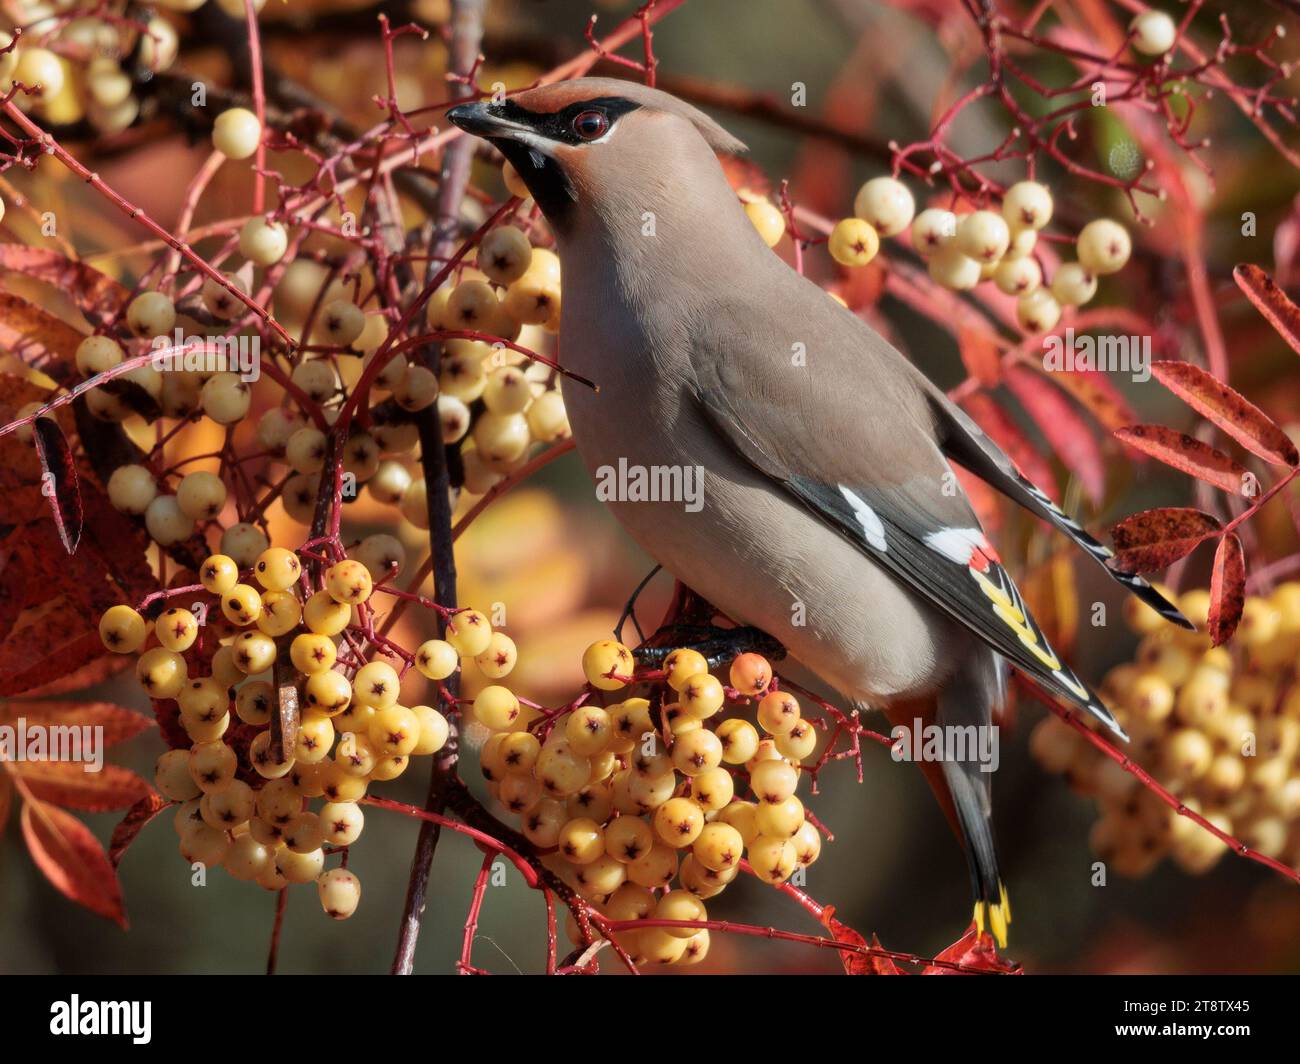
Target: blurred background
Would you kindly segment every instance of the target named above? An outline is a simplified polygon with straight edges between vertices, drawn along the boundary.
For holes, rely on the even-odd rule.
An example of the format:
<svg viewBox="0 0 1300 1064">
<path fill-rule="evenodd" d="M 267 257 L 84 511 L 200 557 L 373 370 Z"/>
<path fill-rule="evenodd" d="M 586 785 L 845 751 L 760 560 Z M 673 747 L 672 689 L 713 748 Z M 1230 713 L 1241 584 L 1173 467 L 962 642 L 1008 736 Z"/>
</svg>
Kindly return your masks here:
<svg viewBox="0 0 1300 1064">
<path fill-rule="evenodd" d="M 701 101 L 751 147 L 752 181 L 789 179 L 794 202 L 829 218 L 847 215 L 859 183 L 886 170 L 883 145 L 923 139 L 941 106 L 984 76 L 977 35 L 958 3 L 941 0 L 695 0 L 654 28 L 661 86 Z M 1015 916 L 1009 954 L 1032 972 L 1300 972 L 1300 888 L 1252 863 L 1226 857 L 1204 876 L 1190 876 L 1166 860 L 1138 880 L 1113 874 L 1095 887 L 1088 837 L 1097 806 L 1039 768 L 1028 751 L 1028 733 L 1045 710 L 1022 697 L 1004 734 L 993 814 Z M 0 850 L 0 973 L 257 972 L 264 966 L 275 898 L 221 874 L 194 888 L 165 815 L 144 830 L 119 869 L 132 928 L 126 933 L 66 901 L 34 870 L 11 814 Z M 511 686 L 549 705 L 568 699 L 580 684 L 581 648 L 610 631 L 629 595 L 651 566 L 597 503 L 576 457 L 569 455 L 491 508 L 458 545 L 462 602 L 484 609 L 503 601 L 522 656 Z M 807 875 L 806 890 L 854 928 L 893 949 L 933 956 L 962 935 L 971 907 L 964 859 L 920 773 L 869 744 L 860 785 L 849 762 L 828 768 L 812 806 L 836 837 Z M 1283 422 L 1300 416 L 1300 377 L 1292 354 L 1240 303 L 1228 306 L 1233 262 L 1258 261 L 1290 284 L 1297 278 L 1298 175 L 1241 115 L 1221 101 L 1198 110 L 1197 130 L 1212 139 L 1213 183 L 1188 163 L 1179 165 L 1204 216 L 1204 259 L 1230 344 L 1233 384 Z M 268 60 L 364 129 L 380 119 L 370 95 L 385 91 L 376 13 L 433 24 L 446 21 L 447 3 L 375 4 L 337 0 L 269 0 L 262 14 Z M 398 816 L 367 808 L 367 831 L 351 857 L 365 887 L 361 908 L 347 923 L 324 921 L 314 899 L 291 892 L 279 959 L 284 973 L 384 972 L 391 959 L 417 825 Z M 1139 231 L 1121 194 L 1049 169 L 1042 175 L 1074 215 L 1119 217 L 1152 252 L 1104 283 L 1098 304 L 1131 307 L 1155 322 L 1157 351 L 1193 358 L 1198 344 L 1166 206 L 1146 200 L 1154 227 Z M 69 141 L 74 153 L 158 219 L 174 218 L 207 145 L 159 114 L 122 135 Z M 579 51 L 592 0 L 490 0 L 482 85 L 520 86 Z M 511 868 L 484 903 L 473 961 L 496 972 L 537 971 L 544 963 L 544 905 Z M 444 832 L 434 867 L 416 971 L 448 972 L 457 956 L 479 852 L 463 839 Z M 1124 627 L 1113 587 L 1078 560 L 1071 585 L 1080 616 L 1071 659 L 1092 680 L 1133 657 L 1137 638 Z M 1083 515 L 1094 529 L 1149 506 L 1190 503 L 1189 480 L 1153 466 L 1138 468 L 1108 444 L 1105 497 Z M 885 293 L 864 312 L 938 382 L 951 388 L 967 375 L 952 335 Z M 830 951 L 716 934 L 702 972 L 836 972 L 840 964 Z M 40 171 L 80 219 L 68 236 L 105 269 L 115 269 L 113 249 L 139 240 L 108 208 L 49 165 Z M 749 880 L 709 903 L 711 917 L 817 934 L 805 914 L 764 886 Z M 399 101 L 408 110 L 445 99 L 445 50 L 436 38 L 398 41 Z M 212 2 L 180 25 L 182 67 L 222 85 L 233 77 L 221 15 Z M 1105 112 L 1084 117 L 1071 152 L 1095 168 L 1142 154 L 1118 117 Z M 995 538 L 1018 575 L 1060 545 L 1008 510 Z M 1114 378 L 1143 421 L 1189 427 L 1189 414 L 1158 386 Z M 1281 4 L 1209 3 L 1202 29 L 1212 47 L 1216 12 L 1231 11 L 1238 36 L 1253 40 L 1283 15 Z M 969 155 L 988 150 L 1006 132 L 998 110 L 975 111 L 954 132 L 953 144 Z M 197 224 L 241 212 L 247 197 L 241 179 L 222 173 L 200 208 Z M 1294 553 L 1296 536 L 1280 506 L 1257 523 L 1265 556 Z M 162 744 L 151 730 L 114 751 L 114 759 L 149 777 Z M 650 631 L 663 613 L 672 583 L 661 573 L 638 601 L 638 617 Z M 422 764 L 384 791 L 397 800 L 422 804 L 426 782 Z M 90 693 L 148 711 L 134 684 L 121 678 Z M 386 530 L 388 518 L 362 501 L 350 515 L 357 532 Z M 850 286 L 824 254 L 809 254 L 809 271 L 831 285 Z M 636 8 L 633 3 L 599 2 L 599 33 Z M 1052 6 L 1077 12 L 1096 6 L 1125 21 L 1129 5 L 1082 0 Z M 1050 58 L 1034 69 L 1043 80 L 1068 83 L 1070 65 Z M 1205 586 L 1207 561 L 1198 557 L 1181 574 L 1183 588 Z M 1110 624 L 1093 628 L 1086 617 L 1092 602 L 1108 603 Z M 105 840 L 117 817 L 91 815 L 87 822 Z M 1035 443 L 1042 439 L 1007 396 L 999 396 Z M 797 123 L 756 117 L 768 100 Z M 496 194 L 495 168 L 484 160 L 477 181 Z M 1076 501 L 1065 465 L 1053 462 L 1066 498 Z M 478 786 L 471 732 L 463 773 Z M 1257 236 L 1242 235 L 1242 212 L 1257 216 Z M 790 107 L 797 85 L 806 87 L 806 108 Z M 401 536 L 414 549 L 419 533 L 408 525 Z"/>
</svg>

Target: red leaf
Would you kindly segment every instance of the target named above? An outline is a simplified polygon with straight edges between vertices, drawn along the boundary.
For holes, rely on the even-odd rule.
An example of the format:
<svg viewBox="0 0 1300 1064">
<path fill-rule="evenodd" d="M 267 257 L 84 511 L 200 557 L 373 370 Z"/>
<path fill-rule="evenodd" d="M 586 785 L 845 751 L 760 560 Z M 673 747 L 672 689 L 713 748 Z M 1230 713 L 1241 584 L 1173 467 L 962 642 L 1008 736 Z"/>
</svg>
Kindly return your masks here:
<svg viewBox="0 0 1300 1064">
<path fill-rule="evenodd" d="M 1112 561 L 1113 567 L 1123 572 L 1140 573 L 1162 569 L 1188 554 L 1202 541 L 1222 527 L 1217 518 L 1196 509 L 1167 507 L 1149 510 L 1133 515 L 1117 524 L 1111 531 L 1117 554 Z"/>
<path fill-rule="evenodd" d="M 1264 270 L 1255 265 L 1245 264 L 1234 267 L 1234 279 L 1253 304 L 1292 349 L 1300 354 L 1300 308 L 1290 299 Z"/>
<path fill-rule="evenodd" d="M 989 934 L 980 935 L 973 924 L 964 936 L 937 956 L 935 960 L 961 965 L 965 969 L 972 969 L 983 972 L 1009 974 L 1022 974 L 1020 966 L 1009 961 L 998 954 Z M 958 975 L 964 973 L 942 965 L 929 965 L 922 971 L 921 975 Z"/>
<path fill-rule="evenodd" d="M 54 286 L 71 295 L 82 310 L 115 310 L 125 304 L 131 291 L 115 280 L 86 264 L 72 260 L 54 250 L 11 243 L 0 244 L 0 268 L 22 274 Z"/>
<path fill-rule="evenodd" d="M 77 473 L 71 449 L 63 432 L 53 418 L 39 417 L 33 424 L 34 438 L 48 490 L 44 491 L 50 501 L 56 526 L 67 553 L 74 554 L 81 537 L 84 514 Z"/>
<path fill-rule="evenodd" d="M 1100 503 L 1105 487 L 1105 468 L 1099 444 L 1089 426 L 1075 408 L 1056 387 L 1039 374 L 1018 366 L 1009 368 L 1006 377 L 1006 384 L 1041 431 L 1058 458 L 1079 480 L 1093 505 Z"/>
<path fill-rule="evenodd" d="M 1203 369 L 1186 362 L 1157 361 L 1152 364 L 1153 375 L 1175 394 L 1253 453 L 1271 462 L 1293 466 L 1300 462 L 1300 455 L 1291 439 L 1271 419 L 1237 392 Z"/>
<path fill-rule="evenodd" d="M 153 726 L 155 722 L 145 715 L 108 702 L 42 701 L 0 701 L 0 725 L 15 725 L 20 717 L 30 723 L 50 727 L 69 727 L 86 726 L 102 728 L 102 741 L 106 747 L 122 742 Z M 115 655 L 116 660 L 132 660 L 124 655 Z"/>
<path fill-rule="evenodd" d="M 1211 580 L 1211 598 L 1208 615 L 1208 629 L 1215 646 L 1221 645 L 1232 636 L 1242 616 L 1245 596 L 1245 560 L 1242 544 L 1236 533 L 1230 533 L 1222 538 L 1216 551 Z"/>
<path fill-rule="evenodd" d="M 8 767 L 19 776 L 30 794 L 40 800 L 89 812 L 105 812 L 129 807 L 151 792 L 149 785 L 133 772 L 120 766 L 105 763 L 96 772 L 87 772 L 81 763 L 62 761 L 14 761 Z"/>
<path fill-rule="evenodd" d="M 1114 435 L 1124 443 L 1181 471 L 1205 481 L 1233 494 L 1245 494 L 1244 489 L 1254 481 L 1247 470 L 1225 454 L 1196 438 L 1168 427 L 1157 425 L 1133 425 L 1116 431 Z"/>
<path fill-rule="evenodd" d="M 71 900 L 115 922 L 125 930 L 128 924 L 117 876 L 100 843 L 83 823 L 57 807 L 35 800 L 25 800 L 21 817 L 22 830 L 33 860 L 53 886 Z"/>
<path fill-rule="evenodd" d="M 1136 418 L 1133 410 L 1110 379 L 1100 372 L 1075 371 L 1054 374 L 1054 380 L 1096 419 L 1105 428 L 1112 431 L 1130 423 Z"/>
<path fill-rule="evenodd" d="M 958 334 L 958 342 L 960 354 L 968 373 L 982 385 L 988 387 L 996 386 L 1001 380 L 1001 351 L 995 334 L 990 330 L 967 325 L 961 327 Z"/>
<path fill-rule="evenodd" d="M 1028 441 L 1019 427 L 991 398 L 981 393 L 975 393 L 965 399 L 962 404 L 970 415 L 985 432 L 1008 456 L 1024 476 L 1053 499 L 1059 498 L 1055 479 L 1050 466 Z"/>
<path fill-rule="evenodd" d="M 846 975 L 899 975 L 904 974 L 890 957 L 863 952 L 838 951 Z M 874 935 L 870 946 L 861 934 L 836 919 L 833 906 L 826 906 L 823 910 L 820 919 L 835 941 L 864 949 L 881 949 L 880 941 Z"/>
<path fill-rule="evenodd" d="M 165 800 L 155 792 L 151 791 L 132 806 L 123 819 L 114 829 L 110 841 L 108 854 L 110 862 L 115 869 L 119 865 L 127 850 L 143 828 L 172 803 Z"/>
</svg>

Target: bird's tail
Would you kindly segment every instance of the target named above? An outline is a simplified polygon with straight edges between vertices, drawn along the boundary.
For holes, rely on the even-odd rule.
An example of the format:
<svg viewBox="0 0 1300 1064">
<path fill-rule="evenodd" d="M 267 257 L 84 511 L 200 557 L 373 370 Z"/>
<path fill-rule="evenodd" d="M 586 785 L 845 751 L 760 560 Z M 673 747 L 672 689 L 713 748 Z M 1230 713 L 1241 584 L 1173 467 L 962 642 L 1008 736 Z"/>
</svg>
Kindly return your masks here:
<svg viewBox="0 0 1300 1064">
<path fill-rule="evenodd" d="M 911 728 L 917 718 L 925 725 L 937 724 L 946 738 L 966 737 L 964 751 L 945 745 L 942 761 L 922 759 L 920 764 L 963 847 L 967 858 L 974 900 L 974 923 L 980 933 L 990 932 L 1000 947 L 1006 946 L 1011 913 L 1007 892 L 999 872 L 991 814 L 991 784 L 997 756 L 999 736 L 995 718 L 1000 714 L 1005 695 L 1006 665 L 993 651 L 977 650 L 935 696 L 923 702 L 900 703 L 887 710 L 892 723 Z"/>
</svg>

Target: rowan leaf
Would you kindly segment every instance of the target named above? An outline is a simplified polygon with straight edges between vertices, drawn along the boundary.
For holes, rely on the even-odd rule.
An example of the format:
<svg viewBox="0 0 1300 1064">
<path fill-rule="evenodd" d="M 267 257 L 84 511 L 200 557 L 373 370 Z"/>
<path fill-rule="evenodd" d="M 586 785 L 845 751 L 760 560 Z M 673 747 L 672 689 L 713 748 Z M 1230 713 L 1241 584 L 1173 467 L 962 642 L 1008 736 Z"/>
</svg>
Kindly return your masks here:
<svg viewBox="0 0 1300 1064">
<path fill-rule="evenodd" d="M 1243 494 L 1254 479 L 1246 469 L 1221 451 L 1187 434 L 1165 426 L 1138 424 L 1117 430 L 1114 434 L 1121 442 L 1170 466 L 1233 494 Z"/>
<path fill-rule="evenodd" d="M 1280 427 L 1244 397 L 1208 372 L 1190 363 L 1173 361 L 1157 361 L 1152 364 L 1152 374 L 1170 390 L 1251 452 L 1273 463 L 1293 466 L 1300 463 L 1300 456 L 1295 445 Z"/>
<path fill-rule="evenodd" d="M 1070 472 L 1077 477 L 1090 501 L 1095 505 L 1100 502 L 1105 490 L 1105 466 L 1100 446 L 1089 425 L 1061 391 L 1041 375 L 1019 366 L 1010 367 L 1006 375 L 1006 385 L 1038 427 L 1056 455 Z"/>
<path fill-rule="evenodd" d="M 67 554 L 75 554 L 82 532 L 84 513 L 74 458 L 66 437 L 56 421 L 48 417 L 39 417 L 33 424 L 33 435 L 43 472 L 55 523 Z"/>
<path fill-rule="evenodd" d="M 104 764 L 96 771 L 86 771 L 89 765 L 68 761 L 12 761 L 8 766 L 23 782 L 30 794 L 43 801 L 88 812 L 105 812 L 129 807 L 151 792 L 149 785 L 132 771 L 117 765 Z"/>
<path fill-rule="evenodd" d="M 71 295 L 80 308 L 91 311 L 120 308 L 129 298 L 130 290 L 92 266 L 72 260 L 52 249 L 32 247 L 13 243 L 2 243 L 0 247 L 0 269 L 21 274 L 54 286 Z"/>
<path fill-rule="evenodd" d="M 124 930 L 129 926 L 116 873 L 99 842 L 81 821 L 57 807 L 40 800 L 24 800 L 21 817 L 22 832 L 33 860 L 52 885 L 69 899 L 115 922 Z"/>
<path fill-rule="evenodd" d="M 1002 375 L 1002 354 L 996 335 L 989 329 L 963 324 L 958 333 L 958 345 L 963 364 L 970 375 L 984 387 L 994 387 L 1000 382 Z"/>
<path fill-rule="evenodd" d="M 991 398 L 981 393 L 975 393 L 963 400 L 962 405 L 985 433 L 1004 451 L 1023 475 L 1053 499 L 1058 497 L 1056 481 L 1049 464 L 1033 447 L 1020 428 Z"/>
<path fill-rule="evenodd" d="M 820 920 L 836 942 L 860 948 L 863 952 L 844 950 L 838 952 L 846 975 L 905 975 L 890 957 L 864 952 L 868 949 L 882 949 L 879 940 L 873 935 L 870 945 L 860 933 L 834 917 L 834 906 L 826 906 L 822 911 Z"/>
<path fill-rule="evenodd" d="M 1199 543 L 1222 527 L 1217 518 L 1193 508 L 1164 507 L 1152 509 L 1135 514 L 1118 523 L 1111 531 L 1117 556 L 1109 563 L 1117 570 L 1129 573 L 1151 572 L 1162 569 L 1190 553 Z"/>
<path fill-rule="evenodd" d="M 1100 372 L 1090 371 L 1074 371 L 1053 374 L 1053 379 L 1066 391 L 1104 428 L 1110 431 L 1131 423 L 1136 415 L 1126 400 L 1110 379 Z"/>
<path fill-rule="evenodd" d="M 1294 351 L 1300 354 L 1300 309 L 1262 268 L 1251 264 L 1243 264 L 1235 267 L 1233 273 L 1235 281 L 1256 308 Z"/>
<path fill-rule="evenodd" d="M 1230 639 L 1240 620 L 1244 609 L 1246 572 L 1243 546 L 1235 532 L 1223 536 L 1216 551 L 1212 573 L 1208 617 L 1208 629 L 1214 645 L 1218 646 Z"/>
<path fill-rule="evenodd" d="M 119 866 L 127 850 L 144 827 L 160 813 L 172 804 L 152 790 L 133 805 L 114 829 L 110 841 L 108 853 L 109 861 L 114 868 Z"/>
<path fill-rule="evenodd" d="M 76 348 L 83 338 L 82 333 L 51 313 L 11 293 L 0 291 L 0 345 L 29 365 L 47 372 L 56 379 L 68 377 L 66 371 L 71 365 Z"/>
<path fill-rule="evenodd" d="M 991 944 L 988 936 L 979 934 L 973 924 L 965 935 L 933 959 L 946 962 L 946 965 L 932 964 L 922 971 L 921 975 L 956 975 L 980 972 L 1008 974 L 1022 974 L 1022 968 L 1000 956 Z M 963 971 L 958 971 L 947 965 L 961 965 Z"/>
<path fill-rule="evenodd" d="M 49 728 L 72 727 L 89 727 L 102 729 L 102 742 L 106 748 L 133 737 L 155 725 L 155 721 L 145 715 L 109 702 L 95 701 L 0 701 L 0 725 L 16 726 L 21 717 L 30 725 L 38 725 Z M 114 655 L 115 660 L 131 660 L 124 655 Z"/>
</svg>

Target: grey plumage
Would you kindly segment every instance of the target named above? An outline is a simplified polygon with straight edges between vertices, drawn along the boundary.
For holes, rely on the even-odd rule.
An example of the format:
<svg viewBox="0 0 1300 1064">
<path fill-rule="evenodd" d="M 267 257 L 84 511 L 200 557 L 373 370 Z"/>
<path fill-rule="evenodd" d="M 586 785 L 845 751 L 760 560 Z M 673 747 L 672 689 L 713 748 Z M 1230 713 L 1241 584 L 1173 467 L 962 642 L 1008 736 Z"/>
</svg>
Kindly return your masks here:
<svg viewBox="0 0 1300 1064">
<path fill-rule="evenodd" d="M 651 556 L 736 622 L 761 627 L 846 698 L 908 717 L 920 705 L 937 721 L 988 726 L 1000 707 L 1004 657 L 1052 694 L 1075 703 L 1119 731 L 1107 708 L 1050 648 L 984 536 L 947 459 L 960 462 L 1067 533 L 1099 562 L 1108 553 L 1028 482 L 974 424 L 879 335 L 770 252 L 746 217 L 713 153 L 739 144 L 696 109 L 655 90 L 601 78 L 520 93 L 508 107 L 478 103 L 450 111 L 450 119 L 496 143 L 517 167 L 556 231 L 563 272 L 561 358 L 565 367 L 600 383 L 598 395 L 566 381 L 563 394 L 579 452 L 592 473 L 623 461 L 636 466 L 703 467 L 703 510 L 688 513 L 679 503 L 613 502 L 616 517 Z M 968 847 L 980 924 L 987 914 L 1002 939 L 1008 914 L 993 852 L 987 774 L 967 763 L 947 765 L 932 778 Z M 570 131 L 579 115 L 609 106 L 608 129 L 589 143 Z M 1139 577 L 1122 581 L 1180 619 Z"/>
</svg>

